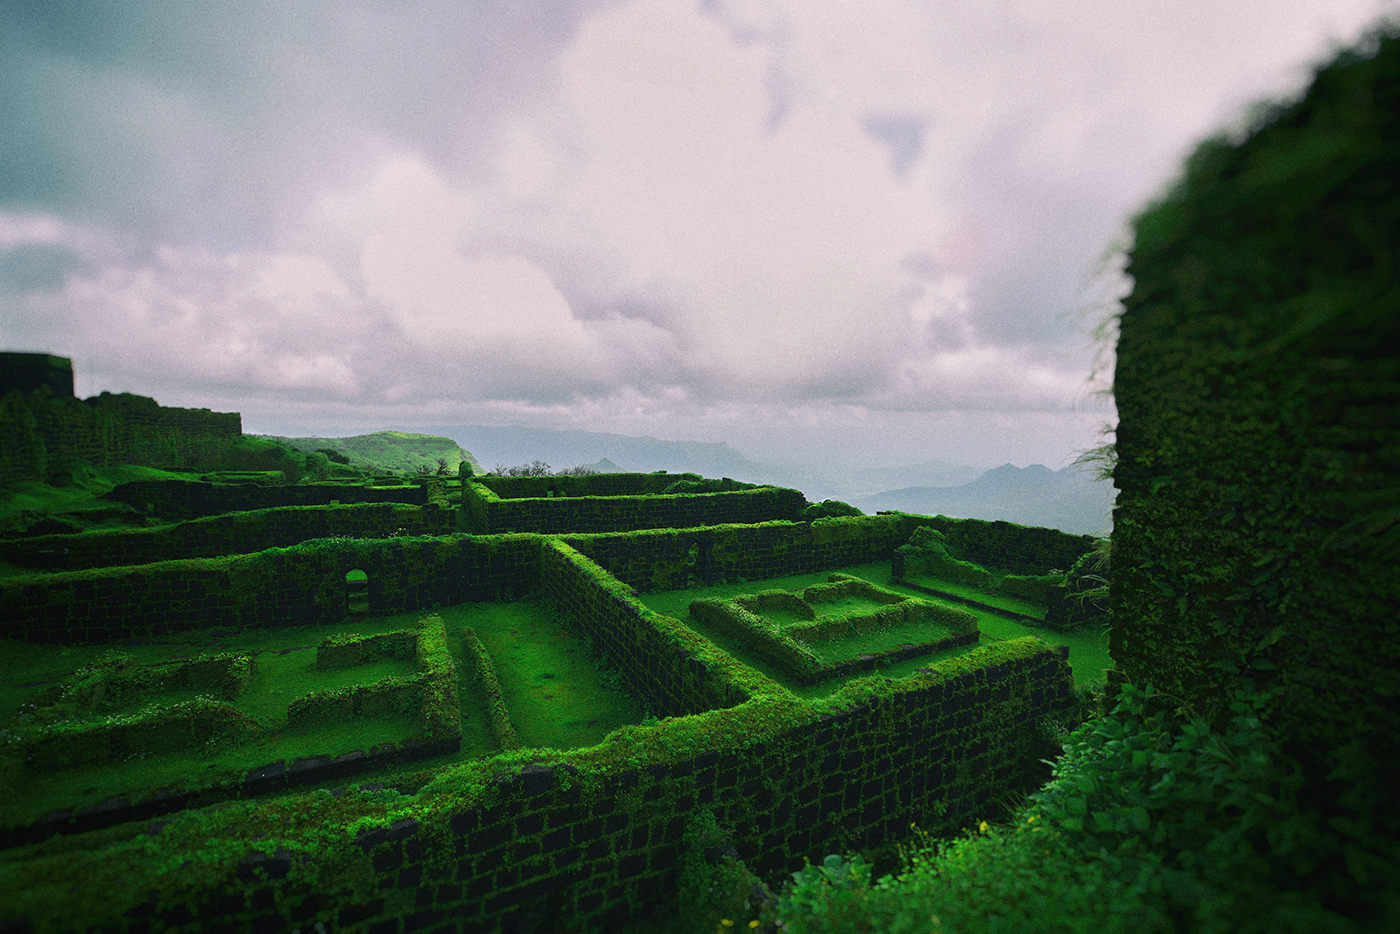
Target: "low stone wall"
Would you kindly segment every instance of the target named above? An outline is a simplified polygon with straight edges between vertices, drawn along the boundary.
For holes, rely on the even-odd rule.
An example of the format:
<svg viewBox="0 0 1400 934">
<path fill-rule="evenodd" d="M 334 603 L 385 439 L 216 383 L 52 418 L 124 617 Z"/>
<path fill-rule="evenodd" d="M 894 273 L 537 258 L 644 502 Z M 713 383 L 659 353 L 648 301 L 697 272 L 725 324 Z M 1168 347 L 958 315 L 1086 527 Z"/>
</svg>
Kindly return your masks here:
<svg viewBox="0 0 1400 934">
<path fill-rule="evenodd" d="M 893 682 L 874 674 L 851 681 L 817 704 L 800 700 L 676 621 L 639 605 L 632 584 L 609 573 L 605 561 L 637 581 L 682 586 L 691 572 L 751 577 L 835 568 L 888 556 L 924 519 L 888 516 L 572 537 L 570 543 L 528 535 L 313 542 L 253 555 L 66 573 L 0 582 L 0 633 L 40 641 L 106 641 L 154 633 L 154 627 L 335 621 L 344 616 L 346 571 L 366 571 L 371 612 L 378 614 L 477 600 L 511 599 L 535 588 L 599 643 L 663 720 L 654 725 L 621 727 L 596 746 L 571 752 L 521 750 L 453 766 L 387 797 L 371 790 L 310 794 L 180 814 L 162 828 L 159 849 L 125 836 L 0 866 L 0 888 L 23 871 L 29 921 L 0 909 L 0 923 L 15 921 L 43 930 L 111 924 L 191 931 L 224 925 L 237 928 L 405 931 L 435 927 L 488 932 L 543 912 L 602 927 L 639 920 L 677 886 L 688 818 L 708 807 L 748 864 L 769 877 L 792 871 L 810 854 L 844 851 L 900 837 L 913 822 L 938 835 L 970 825 L 1043 777 L 1038 761 L 1050 753 L 1036 724 L 1072 708 L 1072 676 L 1065 652 L 1034 638 L 997 642 Z M 303 762 L 247 776 L 248 794 L 305 780 L 345 773 L 360 762 Z M 181 871 L 192 847 L 199 847 L 200 873 Z M 172 797 L 166 809 L 196 803 Z"/>
<path fill-rule="evenodd" d="M 513 929 L 529 911 L 605 928 L 639 920 L 678 885 L 688 816 L 706 807 L 731 835 L 738 855 L 765 876 L 795 871 L 811 853 L 837 852 L 901 837 L 913 822 L 934 833 L 953 832 L 992 812 L 998 798 L 1015 794 L 1038 777 L 1036 722 L 1069 707 L 1071 676 L 1063 653 L 1034 638 L 997 643 L 897 684 L 873 678 L 847 685 L 823 712 L 784 693 L 761 694 L 738 706 L 616 731 L 602 745 L 567 754 L 542 749 L 534 763 L 514 757 L 469 763 L 447 770 L 416 794 L 383 796 L 371 790 L 308 795 L 221 811 L 188 812 L 159 829 L 159 850 L 142 850 L 140 841 L 118 840 L 67 853 L 49 876 L 39 875 L 26 905 L 45 905 L 53 923 L 110 924 L 187 932 L 226 924 L 241 929 L 381 931 Z M 203 846 L 199 873 L 180 871 L 187 848 Z M 352 834 L 326 833 L 324 814 L 335 813 L 334 826 L 357 826 Z M 119 866 L 123 884 L 114 890 L 103 866 Z"/>
<path fill-rule="evenodd" d="M 253 511 L 279 507 L 345 505 L 363 503 L 399 503 L 421 506 L 429 502 L 429 484 L 412 484 L 389 486 L 372 486 L 361 483 L 321 483 L 280 485 L 236 484 L 189 480 L 141 480 L 119 485 L 103 497 L 170 521 L 185 520 L 234 512 Z"/>
<path fill-rule="evenodd" d="M 805 573 L 889 559 L 919 526 L 933 520 L 899 513 L 874 516 L 822 519 L 811 523 L 780 521 L 748 525 L 725 525 L 716 527 L 645 530 L 630 534 L 566 535 L 563 539 L 613 574 L 640 591 L 683 589 L 695 582 L 711 583 L 726 580 L 756 580 Z"/>
<path fill-rule="evenodd" d="M 456 521 L 454 512 L 430 503 L 424 506 L 385 503 L 332 506 L 302 506 L 274 508 L 199 518 L 160 528 L 117 529 L 0 540 L 0 560 L 17 566 L 39 570 L 77 570 L 87 568 L 136 565 L 180 559 L 241 555 L 323 538 L 385 538 L 452 534 Z"/>
<path fill-rule="evenodd" d="M 479 534 L 508 532 L 565 533 L 601 533 L 653 528 L 685 528 L 733 523 L 756 523 L 779 519 L 796 520 L 808 503 L 799 491 L 772 487 L 705 493 L 613 495 L 546 495 L 508 497 L 502 493 L 521 492 L 552 493 L 534 481 L 534 490 L 527 486 L 528 478 L 517 478 L 513 487 L 494 478 L 489 482 L 464 480 L 462 518 L 464 530 Z M 603 475 L 613 477 L 631 477 L 677 481 L 675 475 Z M 546 478 L 549 483 L 590 480 L 595 478 Z"/>
<path fill-rule="evenodd" d="M 0 638 L 59 644 L 101 644 L 211 626 L 262 627 L 337 623 L 347 615 L 346 572 L 357 569 L 367 572 L 369 611 L 378 616 L 475 600 L 513 599 L 526 593 L 537 581 L 540 538 L 533 536 L 450 536 L 435 538 L 372 540 L 320 540 L 243 556 L 165 562 L 137 567 L 106 568 L 0 580 Z"/>
<path fill-rule="evenodd" d="M 633 589 L 617 580 L 564 542 L 546 541 L 541 556 L 541 592 L 598 645 L 626 681 L 633 695 L 659 716 L 683 716 L 721 707 L 732 707 L 750 698 L 731 666 L 715 666 L 701 659 L 707 641 L 676 621 L 650 610 L 637 601 Z"/>
<path fill-rule="evenodd" d="M 1023 526 L 999 520 L 989 521 L 936 516 L 925 519 L 924 523 L 944 533 L 951 550 L 958 556 L 985 566 L 1020 575 L 1042 575 L 1054 570 L 1067 572 L 1083 554 L 1093 550 L 1096 540 L 1095 536 L 1070 534 L 1056 529 Z"/>
</svg>

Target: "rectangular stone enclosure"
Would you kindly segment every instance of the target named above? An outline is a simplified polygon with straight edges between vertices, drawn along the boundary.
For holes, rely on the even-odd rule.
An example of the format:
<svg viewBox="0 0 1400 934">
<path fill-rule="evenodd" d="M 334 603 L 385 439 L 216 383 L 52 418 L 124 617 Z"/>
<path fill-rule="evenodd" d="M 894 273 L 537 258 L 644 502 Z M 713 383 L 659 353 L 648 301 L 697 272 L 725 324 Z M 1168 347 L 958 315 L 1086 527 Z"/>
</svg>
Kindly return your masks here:
<svg viewBox="0 0 1400 934">
<path fill-rule="evenodd" d="M 295 793 L 228 810 L 184 810 L 163 833 L 167 848 L 133 848 L 120 837 L 69 851 L 51 866 L 40 849 L 23 856 L 73 895 L 30 909 L 0 908 L 0 921 L 55 926 L 112 923 L 191 931 L 218 924 L 350 931 L 491 930 L 520 912 L 549 911 L 600 927 L 641 918 L 678 885 L 685 830 L 700 809 L 709 809 L 748 865 L 766 876 L 795 871 L 805 859 L 897 839 L 915 822 L 933 833 L 954 833 L 993 811 L 996 801 L 1026 788 L 1040 772 L 1040 723 L 1071 708 L 1072 677 L 1065 652 L 1035 637 L 993 642 L 899 680 L 860 675 L 817 702 L 802 699 L 726 653 L 680 620 L 651 611 L 637 599 L 639 590 L 684 588 L 697 581 L 765 579 L 887 560 L 928 517 L 887 514 L 803 523 L 787 520 L 560 535 L 523 533 L 310 542 L 248 555 L 69 571 L 0 581 L 0 636 L 50 644 L 110 643 L 182 629 L 334 622 L 346 617 L 346 572 L 365 572 L 370 613 L 379 615 L 536 594 L 599 647 L 656 720 L 615 730 L 596 746 L 576 750 L 526 749 L 454 764 L 389 802 L 372 789 Z M 465 482 L 478 491 L 477 516 L 507 516 L 512 505 L 548 524 L 555 503 L 575 503 L 613 522 L 640 503 L 680 500 L 679 512 L 731 501 L 790 513 L 789 492 L 770 488 L 673 495 L 598 495 L 559 482 L 554 498 L 522 484 Z M 322 663 L 334 668 L 372 651 L 410 651 L 407 642 L 393 650 L 365 644 L 325 646 Z M 178 873 L 188 825 L 205 844 L 201 874 Z M 123 883 L 97 890 L 83 881 L 118 860 Z M 328 701 L 312 700 L 305 713 L 319 717 Z M 81 813 L 59 831 L 82 832 Z M 289 807 L 306 821 L 282 820 Z M 426 675 L 411 690 L 430 688 Z"/>
</svg>

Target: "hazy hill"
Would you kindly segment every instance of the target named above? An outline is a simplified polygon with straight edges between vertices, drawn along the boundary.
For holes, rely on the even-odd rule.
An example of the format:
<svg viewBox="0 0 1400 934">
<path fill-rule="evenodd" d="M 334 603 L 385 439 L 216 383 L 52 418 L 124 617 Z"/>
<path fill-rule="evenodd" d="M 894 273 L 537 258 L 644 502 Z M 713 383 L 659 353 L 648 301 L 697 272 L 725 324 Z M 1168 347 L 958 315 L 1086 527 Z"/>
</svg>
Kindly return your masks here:
<svg viewBox="0 0 1400 934">
<path fill-rule="evenodd" d="M 755 481 L 765 468 L 748 460 L 726 443 L 680 442 L 578 430 L 555 430 L 538 428 L 470 426 L 426 426 L 424 430 L 442 434 L 474 453 L 484 469 L 489 471 L 497 465 L 509 466 L 542 460 L 556 470 L 581 465 L 595 465 L 601 460 L 612 461 L 616 469 L 631 472 L 696 472 L 708 477 Z"/>
<path fill-rule="evenodd" d="M 867 512 L 896 510 L 921 514 L 992 520 L 1001 519 L 1024 525 L 1043 526 L 1078 534 L 1107 534 L 1112 528 L 1111 512 L 1115 492 L 1110 482 L 1093 480 L 1087 472 L 1069 466 L 1056 472 L 1038 464 L 1019 469 L 1009 463 L 984 473 L 972 482 L 957 486 L 911 487 L 855 498 L 849 501 Z"/>
<path fill-rule="evenodd" d="M 985 519 L 1003 519 L 1025 525 L 1053 527 L 1074 533 L 1105 534 L 1110 530 L 1113 488 L 1069 467 L 1056 472 L 1038 464 L 1022 469 L 1009 464 L 991 470 L 941 461 L 929 461 L 913 465 L 842 471 L 819 465 L 777 465 L 756 463 L 725 443 L 681 442 L 578 430 L 460 425 L 426 427 L 421 430 L 442 434 L 474 453 L 483 469 L 543 461 L 556 470 L 583 464 L 600 470 L 694 472 L 704 476 L 774 484 L 799 489 L 813 502 L 829 499 L 845 500 L 870 514 L 884 509 Z"/>
<path fill-rule="evenodd" d="M 370 434 L 341 438 L 306 437 L 274 439 L 300 451 L 311 452 L 320 449 L 331 449 L 348 456 L 352 466 L 406 472 L 413 471 L 423 464 L 436 465 L 439 458 L 445 458 L 453 475 L 457 474 L 459 462 L 466 461 L 472 464 L 475 471 L 480 471 L 480 465 L 470 452 L 448 437 L 392 431 L 384 431 Z"/>
<path fill-rule="evenodd" d="M 950 486 L 975 480 L 986 469 L 935 461 L 906 466 L 840 471 L 818 465 L 778 465 L 753 462 L 726 443 L 681 442 L 597 432 L 516 427 L 459 426 L 428 426 L 422 430 L 443 434 L 475 453 L 486 471 L 498 464 L 508 466 L 542 460 L 557 469 L 579 465 L 595 466 L 602 459 L 613 465 L 601 470 L 691 472 L 714 478 L 727 477 L 743 481 L 774 484 L 802 490 L 811 500 L 842 499 L 908 486 Z"/>
<path fill-rule="evenodd" d="M 975 480 L 985 472 L 986 467 L 974 467 L 938 461 L 926 461 L 918 464 L 894 467 L 869 468 L 853 471 L 836 470 L 819 465 L 775 469 L 787 478 L 786 485 L 803 490 L 810 500 L 818 501 L 830 498 L 851 502 L 886 491 L 914 487 L 936 487 L 955 486 Z"/>
</svg>

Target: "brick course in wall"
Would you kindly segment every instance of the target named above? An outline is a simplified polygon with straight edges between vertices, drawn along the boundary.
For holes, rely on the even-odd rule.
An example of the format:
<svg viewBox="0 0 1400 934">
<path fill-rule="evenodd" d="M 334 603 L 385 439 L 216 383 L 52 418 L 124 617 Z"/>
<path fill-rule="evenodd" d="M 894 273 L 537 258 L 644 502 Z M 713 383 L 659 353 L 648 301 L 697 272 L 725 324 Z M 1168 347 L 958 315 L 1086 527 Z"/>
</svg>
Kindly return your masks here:
<svg viewBox="0 0 1400 934">
<path fill-rule="evenodd" d="M 721 707 L 731 707 L 748 700 L 748 694 L 698 656 L 698 642 L 692 632 L 669 618 L 655 614 L 633 598 L 634 591 L 625 585 L 599 586 L 596 582 L 607 575 L 597 565 L 562 542 L 546 541 L 541 554 L 541 594 L 553 603 L 601 648 L 626 681 L 633 695 L 659 716 L 683 716 Z"/>
<path fill-rule="evenodd" d="M 824 519 L 809 523 L 783 521 L 701 528 L 643 530 L 631 534 L 567 535 L 561 538 L 629 585 L 641 591 L 684 589 L 693 581 L 708 583 L 737 579 L 756 580 L 799 574 L 889 559 L 920 525 L 932 523 L 930 518 L 893 513 L 874 516 Z"/>
<path fill-rule="evenodd" d="M 764 697 L 706 715 L 707 749 L 678 757 L 661 751 L 664 743 L 640 744 L 640 730 L 613 736 L 604 747 L 572 754 L 544 750 L 538 763 L 489 771 L 491 764 L 460 766 L 465 794 L 440 781 L 413 800 L 412 816 L 390 817 L 340 839 L 323 837 L 311 853 L 282 831 L 273 849 L 257 845 L 227 859 L 224 875 L 162 879 L 160 896 L 149 900 L 143 887 L 125 894 L 110 922 L 128 930 L 309 929 L 319 921 L 329 930 L 390 932 L 432 930 L 484 932 L 510 928 L 525 913 L 551 908 L 573 922 L 606 926 L 638 921 L 678 885 L 688 816 L 709 807 L 743 859 L 764 876 L 792 872 L 811 854 L 844 851 L 901 836 L 915 822 L 936 834 L 970 826 L 1034 774 L 1035 721 L 1066 708 L 1071 677 L 1062 651 L 1003 642 L 948 676 L 935 672 L 906 680 L 898 690 L 834 715 L 796 710 L 781 697 Z M 664 722 L 653 735 L 684 734 L 686 719 Z M 621 757 L 635 766 L 600 769 L 599 756 Z M 166 859 L 178 857 L 182 844 L 172 836 Z M 317 871 L 320 864 L 339 867 L 329 880 Z M 74 859 L 102 859 L 100 850 Z"/>
</svg>

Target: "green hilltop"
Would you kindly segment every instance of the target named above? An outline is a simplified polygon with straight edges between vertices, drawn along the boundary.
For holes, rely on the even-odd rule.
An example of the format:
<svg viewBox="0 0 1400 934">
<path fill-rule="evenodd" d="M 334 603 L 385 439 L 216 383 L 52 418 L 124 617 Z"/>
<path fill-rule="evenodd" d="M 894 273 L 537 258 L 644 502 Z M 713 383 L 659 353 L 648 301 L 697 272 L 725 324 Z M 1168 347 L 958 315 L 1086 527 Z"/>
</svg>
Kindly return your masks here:
<svg viewBox="0 0 1400 934">
<path fill-rule="evenodd" d="M 416 470 L 425 464 L 436 468 L 439 459 L 445 459 L 451 472 L 455 475 L 461 462 L 468 462 L 475 472 L 480 472 L 480 466 L 472 454 L 459 446 L 455 441 L 445 437 L 394 431 L 383 431 L 369 434 L 342 438 L 304 437 L 296 438 L 275 437 L 271 439 L 305 453 L 312 453 L 321 450 L 332 450 L 349 458 L 350 465 L 355 467 L 400 472 Z"/>
</svg>

